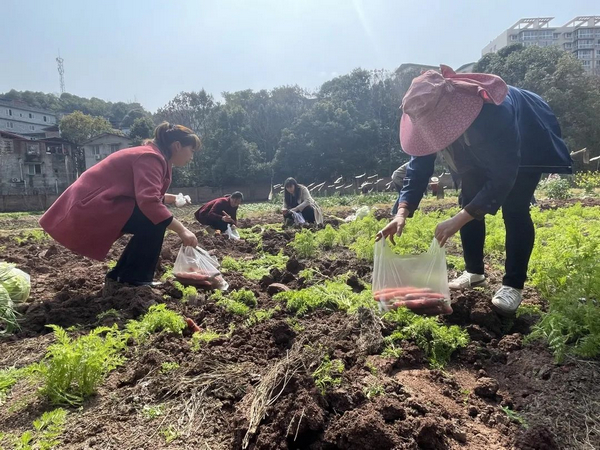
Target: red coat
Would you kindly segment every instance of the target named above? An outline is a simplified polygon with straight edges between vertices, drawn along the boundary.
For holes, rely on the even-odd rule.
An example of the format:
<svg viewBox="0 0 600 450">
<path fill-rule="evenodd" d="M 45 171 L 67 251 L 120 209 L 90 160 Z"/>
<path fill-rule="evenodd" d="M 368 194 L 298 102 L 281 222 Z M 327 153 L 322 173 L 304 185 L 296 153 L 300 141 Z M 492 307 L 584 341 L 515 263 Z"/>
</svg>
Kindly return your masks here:
<svg viewBox="0 0 600 450">
<path fill-rule="evenodd" d="M 237 220 L 237 207 L 231 206 L 229 196 L 226 196 L 209 201 L 196 211 L 195 216 L 196 218 L 201 224 L 208 225 L 210 221 L 214 222 L 221 221 L 224 215 L 224 212 L 228 214 L 233 220 L 235 224 Z"/>
<path fill-rule="evenodd" d="M 171 181 L 171 166 L 157 148 L 153 145 L 145 145 L 116 152 L 83 173 L 53 204 L 40 219 L 40 226 L 58 242 L 71 250 L 84 256 L 99 260 L 104 259 L 113 244 L 122 234 L 121 230 L 132 214 L 136 203 L 144 215 L 155 224 L 171 218 L 172 214 L 162 201 Z"/>
</svg>

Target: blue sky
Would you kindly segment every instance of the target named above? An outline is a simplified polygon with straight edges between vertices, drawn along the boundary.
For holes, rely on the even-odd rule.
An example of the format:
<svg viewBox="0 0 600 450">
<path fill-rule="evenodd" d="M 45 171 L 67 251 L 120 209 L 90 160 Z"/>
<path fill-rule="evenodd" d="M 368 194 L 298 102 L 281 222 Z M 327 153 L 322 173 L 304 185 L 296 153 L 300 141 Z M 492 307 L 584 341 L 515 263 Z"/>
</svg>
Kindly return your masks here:
<svg viewBox="0 0 600 450">
<path fill-rule="evenodd" d="M 337 74 L 345 74 L 357 67 L 393 70 L 402 63 L 447 64 L 455 67 L 478 59 L 484 46 L 521 17 L 554 16 L 556 24 L 562 25 L 575 16 L 600 14 L 600 3 L 596 0 L 505 0 L 501 3 L 483 0 L 411 0 L 164 0 L 102 0 L 1 0 L 0 93 L 11 89 L 59 92 L 59 82 L 55 59 L 59 50 L 64 59 L 66 88 L 71 94 L 114 101 L 138 101 L 153 112 L 180 92 L 204 88 L 218 98 L 221 92 L 245 89 L 267 89 L 286 84 L 296 84 L 312 90 Z"/>
</svg>

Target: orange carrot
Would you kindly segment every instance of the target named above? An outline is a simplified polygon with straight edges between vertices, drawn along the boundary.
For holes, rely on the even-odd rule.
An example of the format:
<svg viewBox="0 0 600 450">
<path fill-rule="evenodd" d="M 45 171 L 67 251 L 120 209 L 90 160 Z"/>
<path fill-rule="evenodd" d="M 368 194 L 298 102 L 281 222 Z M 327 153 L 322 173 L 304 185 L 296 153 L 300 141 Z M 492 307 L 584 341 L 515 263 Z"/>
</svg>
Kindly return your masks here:
<svg viewBox="0 0 600 450">
<path fill-rule="evenodd" d="M 408 300 L 412 300 L 416 299 L 427 298 L 442 299 L 446 297 L 445 295 L 437 293 L 413 293 L 405 295 L 405 299 Z"/>
<path fill-rule="evenodd" d="M 197 332 L 201 332 L 201 330 L 199 326 L 195 323 L 193 319 L 189 318 L 185 318 L 185 320 L 189 329 L 194 333 Z"/>
<path fill-rule="evenodd" d="M 443 304 L 443 299 L 423 298 L 418 300 L 402 301 L 398 301 L 394 303 L 394 307 L 401 307 L 403 306 L 408 308 L 413 311 L 421 310 L 436 307 Z"/>
<path fill-rule="evenodd" d="M 425 288 L 405 287 L 397 287 L 393 288 L 386 288 L 375 291 L 373 294 L 377 296 L 388 293 L 392 292 L 400 294 L 414 293 L 417 292 L 432 292 L 431 288 Z"/>
</svg>

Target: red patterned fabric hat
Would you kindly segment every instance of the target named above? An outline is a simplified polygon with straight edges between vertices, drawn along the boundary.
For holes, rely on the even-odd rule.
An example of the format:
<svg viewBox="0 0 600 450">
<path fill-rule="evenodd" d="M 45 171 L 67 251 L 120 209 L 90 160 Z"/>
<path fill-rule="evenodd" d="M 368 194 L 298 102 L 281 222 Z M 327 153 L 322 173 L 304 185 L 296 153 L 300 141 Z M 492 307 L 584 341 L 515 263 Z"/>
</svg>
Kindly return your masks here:
<svg viewBox="0 0 600 450">
<path fill-rule="evenodd" d="M 403 151 L 412 156 L 425 156 L 446 148 L 465 132 L 478 116 L 484 103 L 502 104 L 508 92 L 508 85 L 497 75 L 473 73 L 455 73 L 451 68 L 441 65 L 441 73 L 430 70 L 415 78 L 403 99 L 402 105 L 403 113 L 400 124 L 400 139 Z"/>
</svg>

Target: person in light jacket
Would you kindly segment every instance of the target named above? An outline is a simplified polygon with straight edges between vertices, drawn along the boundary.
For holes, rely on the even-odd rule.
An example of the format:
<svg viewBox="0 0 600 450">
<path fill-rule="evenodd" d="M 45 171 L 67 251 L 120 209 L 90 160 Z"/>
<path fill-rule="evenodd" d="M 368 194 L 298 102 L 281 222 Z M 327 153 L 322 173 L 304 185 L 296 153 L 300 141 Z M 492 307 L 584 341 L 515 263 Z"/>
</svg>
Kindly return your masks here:
<svg viewBox="0 0 600 450">
<path fill-rule="evenodd" d="M 284 187 L 285 188 L 282 212 L 286 223 L 294 224 L 292 212 L 300 213 L 307 223 L 312 223 L 323 224 L 323 215 L 321 209 L 312 197 L 307 187 L 298 183 L 295 179 L 290 177 L 285 180 Z"/>
<path fill-rule="evenodd" d="M 109 294 L 124 285 L 135 286 L 154 286 L 153 277 L 161 251 L 165 230 L 170 229 L 179 235 L 183 245 L 195 247 L 199 244 L 196 236 L 176 219 L 165 205 L 175 203 L 176 196 L 166 193 L 171 181 L 172 166 L 183 166 L 190 162 L 194 153 L 201 146 L 199 137 L 188 128 L 163 122 L 155 130 L 154 139 L 140 146 L 122 150 L 111 155 L 86 171 L 57 199 L 40 220 L 41 227 L 58 242 L 67 248 L 83 256 L 98 260 L 105 259 L 113 243 L 124 234 L 133 234 L 115 267 L 106 274 L 104 293 Z"/>
<path fill-rule="evenodd" d="M 414 79 L 403 100 L 403 113 L 400 126 L 400 138 L 403 150 L 411 156 L 400 199 L 397 216 L 378 234 L 377 239 L 401 235 L 407 218 L 411 217 L 418 206 L 434 169 L 436 154 L 441 151 L 452 172 L 461 180 L 460 204 L 463 209 L 453 217 L 438 224 L 434 235 L 442 246 L 451 236 L 460 231 L 466 271 L 448 284 L 452 290 L 485 285 L 484 265 L 485 215 L 496 214 L 501 207 L 506 231 L 506 251 L 505 274 L 500 288 L 492 298 L 492 305 L 501 314 L 512 315 L 520 305 L 530 257 L 534 243 L 534 227 L 530 214 L 530 203 L 542 173 L 572 173 L 572 163 L 567 146 L 562 138 L 559 124 L 548 104 L 536 94 L 507 84 L 496 75 L 473 73 L 456 73 L 447 66 L 441 66 L 441 73 L 431 70 Z"/>
</svg>

